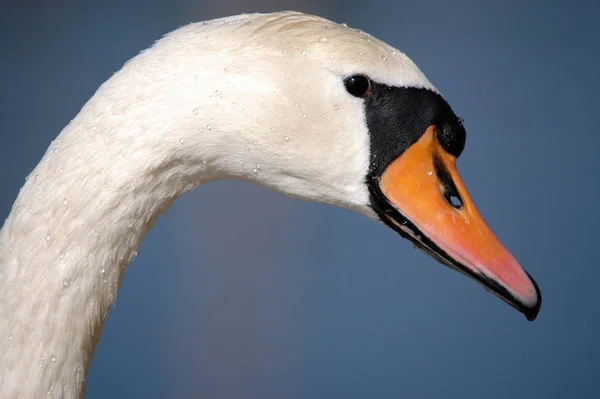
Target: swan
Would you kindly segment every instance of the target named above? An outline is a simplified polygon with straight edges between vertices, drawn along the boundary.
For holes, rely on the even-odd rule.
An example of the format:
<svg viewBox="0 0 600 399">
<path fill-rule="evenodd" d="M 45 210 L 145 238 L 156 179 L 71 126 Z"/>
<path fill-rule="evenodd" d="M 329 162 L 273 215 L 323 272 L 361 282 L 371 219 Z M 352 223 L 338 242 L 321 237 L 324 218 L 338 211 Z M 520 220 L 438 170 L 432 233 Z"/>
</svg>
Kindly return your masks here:
<svg viewBox="0 0 600 399">
<path fill-rule="evenodd" d="M 466 130 L 442 95 L 406 55 L 366 33 L 314 16 L 293 12 L 267 14 L 249 14 L 190 24 L 170 33 L 126 63 L 123 68 L 106 81 L 53 142 L 25 182 L 0 233 L 0 398 L 83 397 L 87 370 L 124 273 L 153 222 L 181 195 L 207 181 L 229 178 L 248 181 L 299 198 L 351 209 L 388 226 L 442 263 L 472 278 L 533 321 L 542 305 L 539 287 L 495 236 L 476 209 L 454 164 L 465 146 Z"/>
</svg>

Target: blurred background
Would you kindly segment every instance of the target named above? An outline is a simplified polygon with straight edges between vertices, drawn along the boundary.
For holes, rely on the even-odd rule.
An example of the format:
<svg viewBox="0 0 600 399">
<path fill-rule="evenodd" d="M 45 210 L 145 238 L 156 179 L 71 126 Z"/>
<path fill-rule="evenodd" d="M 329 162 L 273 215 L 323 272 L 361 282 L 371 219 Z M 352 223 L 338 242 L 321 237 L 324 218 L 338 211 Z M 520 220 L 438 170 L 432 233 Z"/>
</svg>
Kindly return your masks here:
<svg viewBox="0 0 600 399">
<path fill-rule="evenodd" d="M 21 185 L 50 143 L 100 85 L 126 61 L 166 33 L 184 24 L 238 13 L 290 9 L 313 13 L 366 31 L 409 54 L 466 122 L 469 140 L 458 165 L 475 200 L 491 227 L 542 287 L 544 302 L 539 319 L 532 323 L 472 281 L 435 263 L 393 232 L 349 211 L 299 201 L 240 182 L 212 182 L 181 198 L 156 224 L 127 273 L 114 310 L 110 315 L 90 371 L 87 398 L 398 398 L 458 397 L 463 398 L 555 398 L 596 396 L 600 359 L 598 235 L 600 178 L 600 136 L 598 130 L 600 7 L 598 2 L 521 1 L 483 2 L 476 1 L 322 0 L 165 0 L 77 2 L 3 0 L 0 10 L 0 218 L 5 219 Z"/>
</svg>

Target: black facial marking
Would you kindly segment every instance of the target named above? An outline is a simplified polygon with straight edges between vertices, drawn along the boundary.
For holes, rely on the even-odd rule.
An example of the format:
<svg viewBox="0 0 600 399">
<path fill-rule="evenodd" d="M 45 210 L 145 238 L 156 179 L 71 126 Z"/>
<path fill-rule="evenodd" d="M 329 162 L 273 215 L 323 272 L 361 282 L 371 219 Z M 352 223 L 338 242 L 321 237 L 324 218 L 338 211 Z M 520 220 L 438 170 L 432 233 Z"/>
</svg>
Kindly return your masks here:
<svg viewBox="0 0 600 399">
<path fill-rule="evenodd" d="M 367 179 L 371 206 L 383 222 L 417 247 L 441 262 L 471 277 L 525 315 L 528 320 L 535 320 L 541 305 L 541 293 L 535 281 L 530 278 L 537 292 L 538 301 L 532 308 L 522 303 L 505 288 L 492 279 L 470 269 L 450 256 L 430 239 L 413 223 L 391 204 L 380 187 L 380 179 L 386 168 L 412 145 L 418 141 L 430 126 L 435 125 L 438 142 L 445 151 L 458 158 L 465 146 L 466 133 L 461 120 L 456 116 L 446 101 L 438 94 L 426 89 L 393 87 L 371 81 L 370 92 L 364 96 L 365 115 L 371 143 L 371 161 Z M 464 204 L 449 172 L 437 156 L 434 160 L 434 167 L 443 195 L 448 203 L 456 209 L 461 209 Z"/>
<path fill-rule="evenodd" d="M 464 148 L 466 139 L 466 133 L 462 134 L 457 134 L 457 130 L 461 130 L 465 132 L 461 119 L 457 117 L 458 127 L 446 120 L 437 124 L 437 137 L 440 144 L 445 151 L 457 157 L 459 157 Z"/>
<path fill-rule="evenodd" d="M 371 164 L 369 172 L 369 180 L 379 178 L 390 163 L 401 155 L 424 134 L 427 128 L 432 125 L 437 125 L 438 140 L 443 148 L 451 154 L 458 157 L 464 148 L 466 137 L 466 133 L 461 121 L 454 113 L 448 103 L 438 94 L 428 89 L 395 87 L 386 85 L 371 81 L 371 91 L 364 101 L 366 119 L 371 141 Z"/>
</svg>

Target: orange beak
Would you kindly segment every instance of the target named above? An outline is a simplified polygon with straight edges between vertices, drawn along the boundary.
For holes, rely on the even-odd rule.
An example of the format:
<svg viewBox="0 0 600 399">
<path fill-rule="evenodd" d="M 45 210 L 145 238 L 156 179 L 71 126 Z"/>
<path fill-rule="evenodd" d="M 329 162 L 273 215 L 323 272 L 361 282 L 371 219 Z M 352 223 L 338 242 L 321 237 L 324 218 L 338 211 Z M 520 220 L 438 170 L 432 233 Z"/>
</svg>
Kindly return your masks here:
<svg viewBox="0 0 600 399">
<path fill-rule="evenodd" d="M 537 285 L 490 229 L 476 208 L 456 168 L 456 158 L 445 151 L 437 140 L 436 127 L 431 125 L 418 141 L 409 147 L 402 155 L 387 166 L 379 181 L 379 189 L 392 209 L 384 213 L 385 222 L 410 239 L 418 246 L 445 264 L 475 279 L 512 306 L 524 313 L 528 320 L 535 320 L 541 305 L 541 294 Z"/>
</svg>

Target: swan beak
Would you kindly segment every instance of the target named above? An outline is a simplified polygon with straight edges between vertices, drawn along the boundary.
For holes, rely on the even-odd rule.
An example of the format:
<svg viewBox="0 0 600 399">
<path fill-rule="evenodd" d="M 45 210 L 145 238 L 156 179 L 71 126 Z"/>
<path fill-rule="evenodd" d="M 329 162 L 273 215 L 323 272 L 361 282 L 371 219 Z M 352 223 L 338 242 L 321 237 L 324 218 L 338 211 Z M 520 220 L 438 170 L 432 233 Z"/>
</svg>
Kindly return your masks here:
<svg viewBox="0 0 600 399">
<path fill-rule="evenodd" d="M 389 211 L 385 213 L 386 223 L 443 263 L 471 277 L 525 315 L 530 322 L 536 318 L 541 306 L 541 294 L 537 285 L 508 250 L 502 244 L 485 222 L 475 206 L 456 168 L 456 158 L 444 150 L 438 141 L 435 126 L 430 126 L 417 142 L 411 146 L 385 169 L 379 181 L 379 189 L 390 206 Z"/>
</svg>

